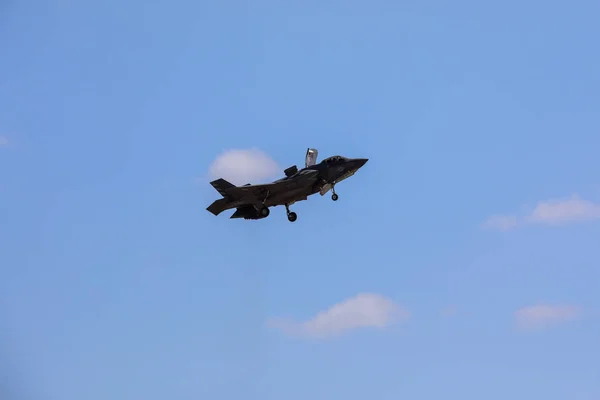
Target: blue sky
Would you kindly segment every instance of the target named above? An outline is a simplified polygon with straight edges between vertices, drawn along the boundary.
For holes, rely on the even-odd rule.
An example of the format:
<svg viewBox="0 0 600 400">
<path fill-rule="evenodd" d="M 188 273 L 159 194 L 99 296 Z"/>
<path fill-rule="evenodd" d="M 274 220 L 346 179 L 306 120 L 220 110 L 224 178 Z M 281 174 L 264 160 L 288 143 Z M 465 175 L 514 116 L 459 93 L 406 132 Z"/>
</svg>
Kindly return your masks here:
<svg viewBox="0 0 600 400">
<path fill-rule="evenodd" d="M 0 8 L 0 357 L 3 399 L 238 399 L 399 399 L 598 399 L 600 395 L 599 337 L 600 139 L 600 5 L 595 1 L 553 2 L 368 2 L 181 2 L 6 2 Z M 257 182 L 279 177 L 290 164 L 302 165 L 307 147 L 318 148 L 320 158 L 335 154 L 371 159 L 356 175 L 338 186 L 339 202 L 317 195 L 292 207 L 299 219 L 291 224 L 278 206 L 265 221 L 243 221 L 211 216 L 205 209 L 219 195 L 208 183 L 216 165 L 227 166 L 231 181 L 241 173 Z"/>
</svg>

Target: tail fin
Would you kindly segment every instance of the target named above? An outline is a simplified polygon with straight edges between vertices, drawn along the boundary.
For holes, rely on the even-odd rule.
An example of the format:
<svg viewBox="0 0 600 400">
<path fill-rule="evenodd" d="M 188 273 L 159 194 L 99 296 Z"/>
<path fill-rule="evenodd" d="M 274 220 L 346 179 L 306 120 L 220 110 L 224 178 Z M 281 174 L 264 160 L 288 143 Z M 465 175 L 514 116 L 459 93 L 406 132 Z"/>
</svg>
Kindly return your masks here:
<svg viewBox="0 0 600 400">
<path fill-rule="evenodd" d="M 229 197 L 228 196 L 228 190 L 229 190 L 236 187 L 236 186 L 225 180 L 221 178 L 220 178 L 216 180 L 209 183 L 225 198 Z"/>
</svg>

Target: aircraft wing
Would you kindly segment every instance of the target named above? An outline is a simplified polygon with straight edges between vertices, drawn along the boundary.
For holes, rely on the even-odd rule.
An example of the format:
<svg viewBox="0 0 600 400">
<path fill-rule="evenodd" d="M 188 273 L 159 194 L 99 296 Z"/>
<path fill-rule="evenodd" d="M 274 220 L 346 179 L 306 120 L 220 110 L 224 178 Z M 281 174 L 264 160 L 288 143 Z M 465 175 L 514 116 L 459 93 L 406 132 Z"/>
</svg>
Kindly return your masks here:
<svg viewBox="0 0 600 400">
<path fill-rule="evenodd" d="M 308 186 L 314 184 L 318 178 L 318 172 L 313 170 L 304 170 L 306 171 L 301 171 L 293 176 L 281 179 L 272 183 L 251 185 L 236 187 L 234 193 L 236 198 L 255 198 L 262 201 L 267 197 L 288 191 L 295 190 L 303 186 Z"/>
</svg>

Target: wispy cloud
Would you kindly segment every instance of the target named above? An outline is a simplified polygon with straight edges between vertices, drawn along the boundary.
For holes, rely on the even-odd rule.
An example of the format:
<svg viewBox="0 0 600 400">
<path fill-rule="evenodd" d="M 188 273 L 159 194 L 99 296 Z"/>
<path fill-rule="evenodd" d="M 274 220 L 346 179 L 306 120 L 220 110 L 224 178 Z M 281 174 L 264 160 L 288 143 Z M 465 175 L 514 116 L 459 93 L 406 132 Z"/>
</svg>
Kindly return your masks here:
<svg viewBox="0 0 600 400">
<path fill-rule="evenodd" d="M 242 185 L 248 183 L 253 183 L 277 175 L 281 170 L 275 161 L 259 149 L 252 148 L 250 149 L 235 149 L 224 152 L 217 157 L 210 167 L 210 174 L 213 179 L 222 178 L 227 180 L 236 185 Z"/>
<path fill-rule="evenodd" d="M 524 330 L 536 330 L 546 328 L 578 319 L 581 315 L 581 310 L 579 307 L 570 305 L 557 305 L 539 304 L 537 305 L 529 306 L 518 309 L 514 314 L 517 327 Z"/>
<path fill-rule="evenodd" d="M 382 329 L 396 323 L 404 322 L 410 317 L 410 313 L 405 309 L 384 296 L 370 293 L 361 293 L 340 303 L 334 305 L 328 309 L 319 313 L 313 318 L 307 321 L 299 322 L 278 319 L 267 321 L 270 327 L 279 329 L 288 335 L 323 339 L 338 336 L 352 330 L 369 327 Z"/>
<path fill-rule="evenodd" d="M 600 218 L 600 205 L 580 198 L 576 195 L 572 195 L 569 199 L 559 200 L 552 200 L 538 203 L 538 204 L 530 215 L 526 217 L 527 221 L 533 223 L 560 224 L 572 222 L 592 220 Z"/>
<path fill-rule="evenodd" d="M 494 229 L 503 231 L 507 231 L 514 228 L 518 225 L 518 219 L 516 216 L 506 215 L 494 215 L 489 218 L 485 222 L 483 226 L 490 229 Z"/>
<path fill-rule="evenodd" d="M 9 141 L 7 137 L 5 136 L 0 135 L 0 146 L 4 146 L 8 145 Z"/>
<path fill-rule="evenodd" d="M 548 200 L 548 201 L 539 202 L 529 214 L 523 216 L 511 215 L 495 215 L 491 217 L 484 223 L 484 227 L 506 231 L 525 224 L 563 225 L 568 223 L 581 222 L 595 220 L 600 220 L 600 205 L 587 200 L 582 199 L 575 194 L 568 198 Z"/>
</svg>

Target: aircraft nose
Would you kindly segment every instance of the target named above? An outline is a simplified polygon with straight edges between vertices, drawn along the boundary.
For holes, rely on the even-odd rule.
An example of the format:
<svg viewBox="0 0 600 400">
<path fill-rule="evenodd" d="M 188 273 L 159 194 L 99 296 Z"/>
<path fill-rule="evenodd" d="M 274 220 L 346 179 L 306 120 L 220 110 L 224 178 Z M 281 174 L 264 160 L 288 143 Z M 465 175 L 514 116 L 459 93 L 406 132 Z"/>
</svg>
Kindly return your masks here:
<svg viewBox="0 0 600 400">
<path fill-rule="evenodd" d="M 358 158 L 360 159 L 356 159 L 356 168 L 358 169 L 365 165 L 368 160 L 367 158 Z"/>
</svg>

